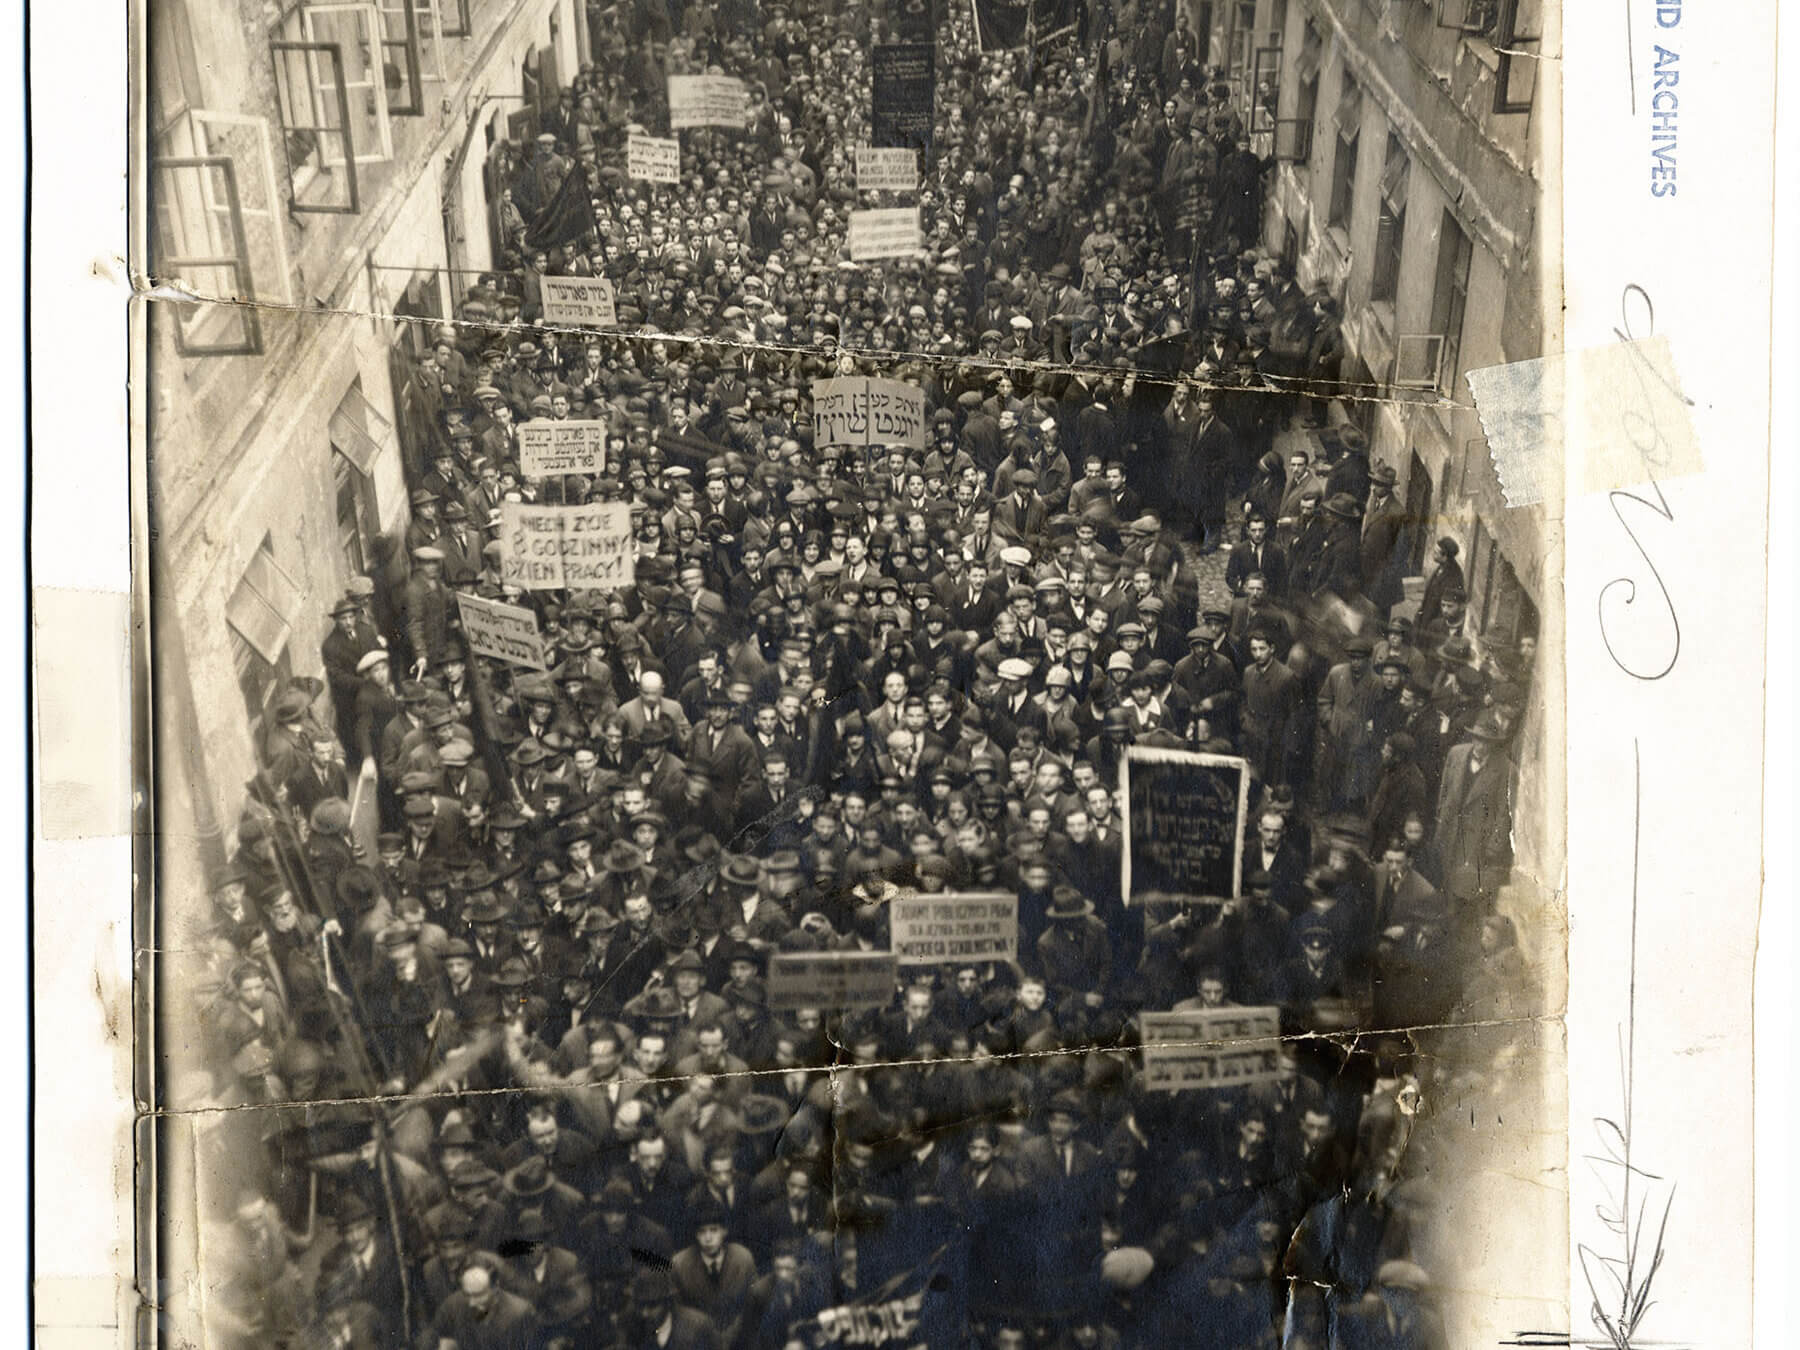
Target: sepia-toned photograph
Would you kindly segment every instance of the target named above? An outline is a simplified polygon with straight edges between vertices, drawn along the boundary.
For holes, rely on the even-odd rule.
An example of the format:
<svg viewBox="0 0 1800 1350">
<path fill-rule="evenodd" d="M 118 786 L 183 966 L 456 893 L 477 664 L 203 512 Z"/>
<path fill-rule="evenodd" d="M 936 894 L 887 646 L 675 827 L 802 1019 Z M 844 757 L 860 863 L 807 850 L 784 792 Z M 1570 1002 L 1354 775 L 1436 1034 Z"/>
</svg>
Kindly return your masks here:
<svg viewBox="0 0 1800 1350">
<path fill-rule="evenodd" d="M 1538 1331 L 1569 1337 L 1563 581 L 1549 506 L 1518 494 L 1468 378 L 1561 351 L 1556 6 L 1516 0 L 138 0 L 137 182 L 145 263 L 142 445 L 153 832 L 138 913 L 140 1343 L 225 1350 L 1152 1350 L 1465 1350 Z"/>
</svg>

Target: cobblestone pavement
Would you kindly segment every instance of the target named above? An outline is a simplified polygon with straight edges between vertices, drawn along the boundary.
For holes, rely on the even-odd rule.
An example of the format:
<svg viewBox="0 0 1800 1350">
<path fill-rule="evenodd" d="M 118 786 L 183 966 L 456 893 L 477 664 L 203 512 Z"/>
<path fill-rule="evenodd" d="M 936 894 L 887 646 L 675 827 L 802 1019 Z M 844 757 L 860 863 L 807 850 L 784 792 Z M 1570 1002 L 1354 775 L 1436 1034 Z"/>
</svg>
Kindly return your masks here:
<svg viewBox="0 0 1800 1350">
<path fill-rule="evenodd" d="M 1209 554 L 1202 554 L 1191 542 L 1181 545 L 1183 555 L 1197 583 L 1200 607 L 1229 608 L 1232 597 L 1224 581 L 1230 546 L 1242 537 L 1242 520 L 1241 501 L 1228 501 L 1226 544 Z M 1271 447 L 1282 456 L 1284 463 L 1295 449 L 1304 448 L 1312 455 L 1317 456 L 1319 444 L 1316 432 L 1303 425 L 1294 425 L 1275 434 Z"/>
</svg>

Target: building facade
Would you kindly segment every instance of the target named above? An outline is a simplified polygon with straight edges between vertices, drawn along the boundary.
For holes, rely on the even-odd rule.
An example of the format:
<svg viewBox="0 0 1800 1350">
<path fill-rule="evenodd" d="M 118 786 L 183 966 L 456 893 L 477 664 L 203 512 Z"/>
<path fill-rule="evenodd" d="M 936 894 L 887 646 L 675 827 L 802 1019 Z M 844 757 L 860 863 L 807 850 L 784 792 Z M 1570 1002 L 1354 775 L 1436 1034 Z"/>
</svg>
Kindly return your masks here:
<svg viewBox="0 0 1800 1350">
<path fill-rule="evenodd" d="M 157 0 L 141 16 L 139 51 L 150 101 L 141 131 L 140 270 L 159 290 L 144 310 L 148 351 L 147 463 L 157 758 L 155 944 L 165 947 L 206 904 L 209 877 L 226 856 L 256 763 L 255 739 L 274 690 L 290 676 L 321 676 L 320 643 L 331 622 L 326 611 L 352 575 L 380 569 L 383 537 L 397 538 L 409 517 L 402 458 L 423 446 L 423 414 L 407 376 L 452 299 L 495 261 L 486 189 L 493 145 L 543 113 L 589 52 L 585 10 L 576 0 L 417 0 L 392 4 L 204 3 Z M 229 1203 L 230 1176 L 209 1166 L 230 1126 L 206 1115 L 146 1121 L 141 1159 L 166 1215 Z M 199 1344 L 223 1314 L 208 1304 L 192 1225 L 171 1224 L 145 1235 L 146 1278 L 156 1277 L 163 1332 Z M 138 1095 L 163 1102 L 181 1096 L 193 1030 L 164 1023 Z"/>
<path fill-rule="evenodd" d="M 1244 0 L 1215 10 L 1211 49 L 1238 93 L 1255 150 L 1274 162 L 1262 242 L 1294 264 L 1302 287 L 1331 294 L 1342 310 L 1346 352 L 1337 415 L 1366 432 L 1372 459 L 1395 467 L 1398 495 L 1416 521 L 1414 572 L 1427 570 L 1435 538 L 1457 539 L 1473 617 L 1482 632 L 1505 643 L 1538 632 L 1546 645 L 1539 676 L 1559 670 L 1555 572 L 1544 570 L 1551 544 L 1539 513 L 1507 507 L 1465 376 L 1469 371 L 1540 357 L 1559 337 L 1544 316 L 1556 313 L 1558 220 L 1550 203 L 1544 127 L 1555 127 L 1554 82 L 1537 79 L 1546 18 L 1536 0 Z M 1520 872 L 1554 885 L 1562 852 L 1559 818 L 1542 764 L 1525 766 L 1517 824 Z M 1558 763 L 1538 698 L 1521 743 Z"/>
<path fill-rule="evenodd" d="M 161 0 L 149 7 L 145 60 L 152 97 L 145 135 L 148 270 L 166 300 L 197 296 L 196 302 L 147 305 L 152 388 L 147 485 L 154 545 L 159 736 L 183 771 L 164 775 L 160 805 L 165 895 L 200 895 L 257 765 L 252 741 L 263 706 L 283 678 L 318 674 L 327 608 L 351 576 L 382 567 L 380 538 L 403 529 L 408 513 L 401 456 L 415 451 L 424 428 L 406 373 L 458 293 L 494 262 L 485 184 L 491 146 L 555 101 L 559 87 L 588 55 L 585 10 L 574 0 L 421 0 L 413 5 L 192 4 Z"/>
</svg>

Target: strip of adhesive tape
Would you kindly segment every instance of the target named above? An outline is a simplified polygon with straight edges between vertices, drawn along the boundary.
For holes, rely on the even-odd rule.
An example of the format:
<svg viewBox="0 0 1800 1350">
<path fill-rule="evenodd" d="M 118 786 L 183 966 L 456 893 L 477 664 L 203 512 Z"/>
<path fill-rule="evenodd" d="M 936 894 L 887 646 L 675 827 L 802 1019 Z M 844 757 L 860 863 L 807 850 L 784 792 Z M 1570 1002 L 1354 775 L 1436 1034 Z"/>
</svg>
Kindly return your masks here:
<svg viewBox="0 0 1800 1350">
<path fill-rule="evenodd" d="M 130 597 L 123 592 L 42 587 L 33 589 L 34 669 L 39 830 L 46 840 L 64 840 L 125 836 L 130 830 L 129 640 Z"/>
<path fill-rule="evenodd" d="M 1545 503 L 1548 484 L 1568 471 L 1570 489 L 1585 495 L 1701 473 L 1703 462 L 1688 399 L 1682 392 L 1668 339 L 1660 335 L 1471 371 L 1466 375 L 1506 504 L 1512 508 Z"/>
</svg>

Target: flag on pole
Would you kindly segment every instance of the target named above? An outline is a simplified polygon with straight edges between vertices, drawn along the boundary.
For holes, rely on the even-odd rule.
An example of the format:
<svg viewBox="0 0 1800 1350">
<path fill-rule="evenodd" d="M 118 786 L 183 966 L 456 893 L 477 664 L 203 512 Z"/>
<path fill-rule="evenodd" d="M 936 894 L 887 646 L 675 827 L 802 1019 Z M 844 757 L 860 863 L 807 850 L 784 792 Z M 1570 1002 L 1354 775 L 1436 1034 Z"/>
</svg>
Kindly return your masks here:
<svg viewBox="0 0 1800 1350">
<path fill-rule="evenodd" d="M 1076 25 L 1075 0 L 971 0 L 979 49 L 985 53 L 1042 46 L 1074 30 Z"/>
<path fill-rule="evenodd" d="M 591 192 L 583 167 L 577 163 L 571 170 L 552 199 L 534 219 L 526 233 L 526 244 L 531 250 L 548 249 L 578 242 L 598 229 L 593 210 Z"/>
</svg>

